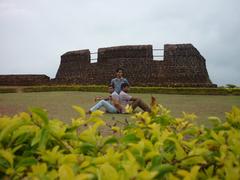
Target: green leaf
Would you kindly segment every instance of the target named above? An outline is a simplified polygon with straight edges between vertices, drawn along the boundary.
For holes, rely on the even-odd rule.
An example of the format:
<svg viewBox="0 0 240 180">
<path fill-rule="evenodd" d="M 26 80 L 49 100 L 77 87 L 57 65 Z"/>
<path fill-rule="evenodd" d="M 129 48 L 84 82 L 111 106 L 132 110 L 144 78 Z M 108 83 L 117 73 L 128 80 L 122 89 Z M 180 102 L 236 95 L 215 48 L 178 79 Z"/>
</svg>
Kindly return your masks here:
<svg viewBox="0 0 240 180">
<path fill-rule="evenodd" d="M 181 161 L 181 165 L 186 166 L 192 167 L 193 165 L 206 164 L 207 164 L 207 163 L 202 156 L 193 156 L 195 157 L 190 157 L 185 159 Z"/>
<path fill-rule="evenodd" d="M 51 133 L 52 134 L 57 137 L 60 138 L 65 135 L 65 132 L 67 128 L 65 124 L 61 121 L 54 119 L 55 120 L 51 120 L 49 123 L 49 127 L 48 125 L 49 130 Z"/>
<path fill-rule="evenodd" d="M 87 155 L 92 154 L 96 152 L 96 146 L 92 144 L 88 143 L 82 143 L 80 147 L 80 151 L 84 154 Z"/>
<path fill-rule="evenodd" d="M 157 123 L 163 125 L 161 126 L 166 126 L 170 124 L 171 124 L 172 120 L 172 118 L 168 115 L 160 115 L 162 116 L 158 116 L 153 119 L 153 121 Z"/>
<path fill-rule="evenodd" d="M 93 144 L 96 144 L 97 143 L 97 139 L 96 135 L 97 137 L 96 129 L 92 128 L 94 127 L 89 127 L 89 128 L 85 130 L 82 132 L 81 133 L 79 136 L 80 140 L 86 142 Z"/>
<path fill-rule="evenodd" d="M 164 179 L 162 178 L 168 174 L 168 173 L 172 173 L 172 172 L 176 171 L 177 168 L 175 166 L 168 164 L 162 164 L 164 165 L 160 165 L 158 169 L 158 174 L 154 177 L 157 179 Z"/>
<path fill-rule="evenodd" d="M 78 155 L 76 154 L 68 154 L 66 155 L 61 157 L 59 161 L 61 164 L 74 164 L 78 162 Z"/>
<path fill-rule="evenodd" d="M 181 132 L 183 136 L 187 135 L 196 136 L 198 133 L 198 128 L 194 127 L 190 127 L 192 128 L 188 128 L 184 130 Z"/>
<path fill-rule="evenodd" d="M 164 143 L 163 147 L 165 152 L 174 152 L 175 148 L 175 143 L 174 142 L 167 139 L 164 141 Z"/>
<path fill-rule="evenodd" d="M 136 160 L 143 169 L 145 166 L 145 160 L 143 156 L 137 155 L 135 156 Z"/>
<path fill-rule="evenodd" d="M 39 163 L 31 166 L 32 172 L 33 173 L 29 173 L 33 176 L 43 177 L 46 173 L 48 169 L 48 167 L 46 163 Z"/>
<path fill-rule="evenodd" d="M 98 175 L 98 179 L 104 179 L 102 180 L 106 179 L 107 180 L 107 179 L 112 180 L 117 180 L 119 176 L 118 177 L 118 173 L 115 168 L 110 165 L 109 163 L 106 163 L 102 165 L 101 164 Z"/>
<path fill-rule="evenodd" d="M 208 167 L 205 171 L 208 177 L 212 177 L 214 172 L 214 166 L 213 165 L 209 167 Z"/>
<path fill-rule="evenodd" d="M 15 156 L 12 151 L 11 149 L 3 150 L 5 149 L 0 149 L 0 156 L 2 157 L 6 160 L 7 160 L 11 167 L 13 167 L 13 164 Z"/>
<path fill-rule="evenodd" d="M 126 135 L 121 139 L 123 143 L 127 143 L 125 144 L 132 143 L 136 143 L 140 141 L 140 138 L 138 137 L 134 134 L 128 134 Z"/>
<path fill-rule="evenodd" d="M 163 159 L 163 157 L 159 155 L 155 156 L 152 158 L 152 160 L 150 170 L 157 170 L 162 163 Z"/>
<path fill-rule="evenodd" d="M 43 128 L 41 131 L 41 134 L 39 144 L 39 149 L 45 149 L 47 144 L 47 142 L 49 138 L 48 129 L 47 128 Z"/>
<path fill-rule="evenodd" d="M 17 129 L 22 126 L 26 124 L 26 121 L 22 120 L 17 117 L 15 118 L 13 118 L 12 121 L 10 121 L 8 125 L 0 132 L 0 143 L 3 143 L 3 141 L 8 143 L 9 142 L 11 137 L 12 137 L 11 134 Z"/>
<path fill-rule="evenodd" d="M 33 146 L 38 143 L 39 143 L 39 142 L 41 138 L 41 132 L 43 131 L 39 130 L 35 133 L 35 137 L 34 137 L 31 142 L 31 146 Z"/>
<path fill-rule="evenodd" d="M 20 127 L 14 131 L 14 133 L 12 137 L 12 141 L 13 141 L 18 138 L 19 140 L 20 136 L 27 137 L 25 136 L 29 137 L 33 134 L 37 132 L 39 129 L 37 126 L 31 125 L 24 125 Z"/>
<path fill-rule="evenodd" d="M 170 137 L 167 139 L 175 143 L 175 147 L 176 159 L 179 160 L 184 158 L 184 156 L 185 158 L 187 154 L 186 153 L 180 144 L 178 140 L 173 137 Z"/>
<path fill-rule="evenodd" d="M 111 144 L 118 143 L 118 139 L 115 137 L 113 136 L 109 138 L 104 142 L 104 145 Z"/>
<path fill-rule="evenodd" d="M 45 149 L 47 142 L 49 138 L 49 135 L 48 128 L 42 128 L 41 130 L 37 132 L 34 138 L 32 139 L 31 146 L 34 146 L 36 144 L 40 144 L 38 145 L 39 149 Z"/>
<path fill-rule="evenodd" d="M 80 115 L 84 120 L 86 118 L 86 114 L 84 109 L 78 106 L 74 105 L 75 106 L 72 106 Z"/>
<path fill-rule="evenodd" d="M 69 165 L 63 164 L 65 165 L 62 165 L 59 169 L 59 176 L 60 180 L 74 180 L 74 173 L 72 169 Z"/>
<path fill-rule="evenodd" d="M 61 152 L 62 151 L 58 151 L 59 147 L 60 146 L 56 146 L 51 150 L 44 150 L 40 152 L 41 158 L 41 159 L 49 164 L 53 164 L 51 165 L 57 164 L 57 161 L 63 156 Z"/>
<path fill-rule="evenodd" d="M 62 139 L 69 140 L 76 140 L 76 141 L 80 139 L 77 137 L 77 133 L 75 132 L 66 132 L 62 137 Z"/>
<path fill-rule="evenodd" d="M 228 123 L 232 125 L 233 128 L 240 129 L 240 108 L 236 107 L 238 106 L 233 106 L 231 111 L 228 113 L 226 113 L 226 119 Z"/>
<path fill-rule="evenodd" d="M 4 158 L 0 156 L 0 172 L 3 171 L 9 167 L 9 165 L 8 161 Z"/>
<path fill-rule="evenodd" d="M 29 143 L 29 139 L 30 141 L 33 137 L 33 134 L 32 136 L 30 132 L 29 134 L 23 134 L 16 139 L 13 145 L 18 145 L 18 144 L 22 145 L 26 143 Z"/>
<path fill-rule="evenodd" d="M 208 116 L 208 121 L 210 121 L 213 127 L 216 127 L 222 124 L 221 120 L 217 117 L 213 116 L 209 117 Z"/>
<path fill-rule="evenodd" d="M 46 126 L 49 122 L 49 121 L 48 117 L 47 112 L 40 108 L 30 108 L 30 111 L 34 114 L 38 116 L 42 121 L 43 119 L 43 121 Z"/>
<path fill-rule="evenodd" d="M 36 164 L 39 162 L 33 157 L 21 157 L 21 158 L 18 163 L 17 162 L 16 168 L 23 167 L 31 166 Z"/>
</svg>

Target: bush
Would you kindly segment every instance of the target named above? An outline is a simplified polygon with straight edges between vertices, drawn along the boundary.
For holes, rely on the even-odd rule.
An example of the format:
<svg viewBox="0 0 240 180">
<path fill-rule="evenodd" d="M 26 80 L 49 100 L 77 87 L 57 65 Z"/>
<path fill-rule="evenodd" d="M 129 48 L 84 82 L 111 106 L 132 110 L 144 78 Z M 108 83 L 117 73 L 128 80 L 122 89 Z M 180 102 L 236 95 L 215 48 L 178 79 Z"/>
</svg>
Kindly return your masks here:
<svg viewBox="0 0 240 180">
<path fill-rule="evenodd" d="M 183 87 L 177 88 L 173 88 L 155 87 L 131 87 L 131 92 L 142 93 L 152 93 L 169 94 L 179 94 L 196 95 L 227 95 L 231 94 L 231 90 L 230 92 L 229 89 L 223 88 L 187 88 Z"/>
<path fill-rule="evenodd" d="M 232 90 L 231 94 L 234 95 L 240 95 L 240 88 L 236 88 L 232 89 Z"/>
<path fill-rule="evenodd" d="M 16 93 L 17 91 L 17 89 L 13 88 L 0 88 L 0 93 Z"/>
<path fill-rule="evenodd" d="M 240 89 L 238 88 L 230 89 L 232 88 L 191 88 L 181 87 L 177 88 L 161 87 L 131 87 L 131 90 L 130 88 L 131 93 L 149 93 L 170 94 L 177 94 L 198 95 L 231 95 L 233 90 L 234 90 L 234 95 L 239 95 L 240 91 Z M 72 86 L 41 86 L 27 87 L 23 88 L 24 93 L 25 92 L 38 92 L 59 91 L 77 91 L 96 92 L 107 92 L 107 86 L 99 85 L 88 85 L 90 86 L 85 85 L 81 85 L 77 86 L 78 85 L 74 85 Z"/>
<path fill-rule="evenodd" d="M 226 84 L 226 87 L 229 88 L 237 88 L 237 86 L 233 84 Z"/>
<path fill-rule="evenodd" d="M 232 111 L 226 114 L 226 122 L 223 122 L 219 119 L 215 117 L 209 117 L 214 127 L 208 128 L 194 125 L 195 114 L 183 114 L 182 118 L 174 118 L 170 115 L 169 111 L 160 105 L 153 105 L 151 114 L 146 112 L 142 113 L 137 113 L 132 117 L 136 120 L 132 123 L 126 122 L 125 128 L 107 125 L 100 117 L 103 112 L 97 111 L 86 117 L 85 111 L 81 107 L 73 106 L 79 113 L 79 117 L 72 120 L 72 124 L 66 124 L 59 120 L 54 119 L 50 120 L 47 115 L 46 111 L 36 108 L 30 109 L 30 114 L 26 113 L 21 113 L 13 117 L 0 117 L 0 179 L 115 179 L 188 179 L 240 179 L 240 109 L 234 106 Z M 112 135 L 108 136 L 101 135 L 100 127 L 108 128 L 112 131 Z"/>
<path fill-rule="evenodd" d="M 88 86 L 80 86 L 74 85 L 72 86 L 39 86 L 27 87 L 22 90 L 25 92 L 41 92 L 58 91 L 79 91 L 96 92 L 107 92 L 107 87 L 105 86 L 90 85 Z"/>
<path fill-rule="evenodd" d="M 148 93 L 169 94 L 176 94 L 197 95 L 240 95 L 240 88 L 223 88 L 225 87 L 219 88 L 203 88 L 177 87 L 131 87 L 131 93 Z M 25 87 L 21 87 L 21 91 L 20 92 L 40 92 L 59 91 L 75 91 L 96 92 L 107 92 L 107 86 L 101 85 L 54 85 L 52 86 L 39 86 Z M 13 92 L 18 92 L 18 88 L 0 88 L 0 93 L 4 93 L 4 92 L 8 93 Z"/>
</svg>

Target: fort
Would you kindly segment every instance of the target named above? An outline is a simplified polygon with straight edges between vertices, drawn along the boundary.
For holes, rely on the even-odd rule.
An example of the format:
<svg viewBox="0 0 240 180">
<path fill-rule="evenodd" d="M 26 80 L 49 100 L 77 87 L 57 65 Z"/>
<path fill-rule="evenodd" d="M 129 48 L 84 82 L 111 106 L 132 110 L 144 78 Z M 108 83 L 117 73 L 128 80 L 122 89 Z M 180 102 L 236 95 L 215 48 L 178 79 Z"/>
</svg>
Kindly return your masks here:
<svg viewBox="0 0 240 180">
<path fill-rule="evenodd" d="M 89 49 L 80 50 L 67 52 L 61 56 L 61 61 L 55 78 L 50 80 L 47 76 L 43 75 L 36 76 L 30 75 L 26 75 L 22 78 L 17 78 L 18 76 L 13 76 L 0 75 L 0 85 L 5 85 L 3 84 L 11 85 L 11 81 L 15 85 L 62 84 L 101 85 L 108 84 L 115 74 L 115 70 L 120 67 L 124 69 L 125 76 L 133 86 L 160 86 L 177 87 L 181 86 L 186 87 L 216 87 L 216 85 L 211 82 L 208 74 L 204 57 L 199 52 L 192 44 L 165 44 L 163 51 L 163 60 L 154 60 L 152 45 L 117 46 L 115 47 L 99 48 L 97 54 L 97 62 L 91 63 L 91 55 Z M 32 82 L 30 77 L 34 77 Z M 24 77 L 28 80 L 24 81 Z M 12 77 L 12 81 L 8 79 Z"/>
</svg>

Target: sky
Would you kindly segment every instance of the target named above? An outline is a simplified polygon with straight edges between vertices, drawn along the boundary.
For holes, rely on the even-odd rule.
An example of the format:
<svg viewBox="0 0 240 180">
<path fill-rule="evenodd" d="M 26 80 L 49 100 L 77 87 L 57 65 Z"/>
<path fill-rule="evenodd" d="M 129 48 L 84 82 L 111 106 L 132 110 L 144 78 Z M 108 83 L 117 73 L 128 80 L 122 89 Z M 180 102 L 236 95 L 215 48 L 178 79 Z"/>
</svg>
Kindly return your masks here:
<svg viewBox="0 0 240 180">
<path fill-rule="evenodd" d="M 152 44 L 154 48 L 163 48 L 164 44 L 190 43 L 194 45 L 205 59 L 207 68 L 211 81 L 219 86 L 229 84 L 240 85 L 240 0 L 137 0 L 27 0 L 0 0 L 0 74 L 45 74 L 54 79 L 60 63 L 60 56 L 68 51 L 83 49 L 90 49 L 91 52 L 96 52 L 98 48 L 125 45 L 137 45 Z"/>
</svg>

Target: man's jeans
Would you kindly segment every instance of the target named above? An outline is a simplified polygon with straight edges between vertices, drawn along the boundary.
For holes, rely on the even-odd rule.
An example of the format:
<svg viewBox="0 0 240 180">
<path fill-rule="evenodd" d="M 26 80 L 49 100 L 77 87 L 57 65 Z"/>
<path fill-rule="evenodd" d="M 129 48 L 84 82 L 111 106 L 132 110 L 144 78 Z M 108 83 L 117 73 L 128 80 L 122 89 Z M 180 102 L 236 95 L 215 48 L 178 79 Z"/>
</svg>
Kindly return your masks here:
<svg viewBox="0 0 240 180">
<path fill-rule="evenodd" d="M 107 101 L 106 100 L 102 100 L 100 101 L 95 105 L 91 108 L 90 109 L 91 112 L 93 112 L 102 107 L 104 107 L 105 108 L 107 112 L 112 113 L 117 113 L 117 109 L 111 104 Z"/>
</svg>

